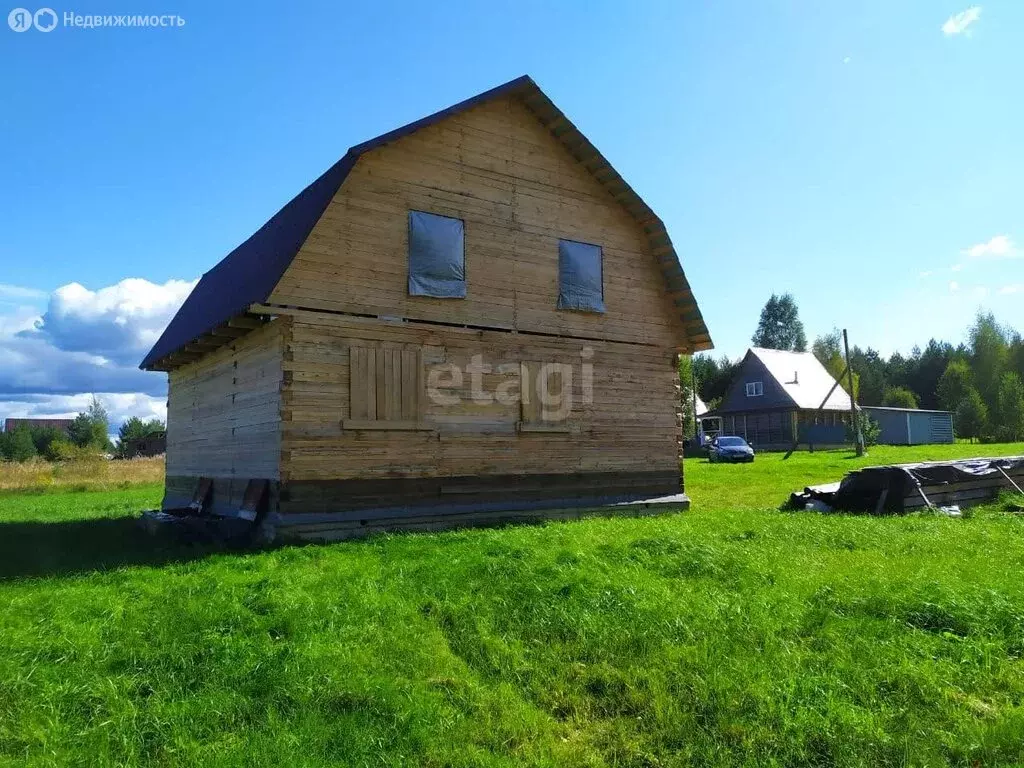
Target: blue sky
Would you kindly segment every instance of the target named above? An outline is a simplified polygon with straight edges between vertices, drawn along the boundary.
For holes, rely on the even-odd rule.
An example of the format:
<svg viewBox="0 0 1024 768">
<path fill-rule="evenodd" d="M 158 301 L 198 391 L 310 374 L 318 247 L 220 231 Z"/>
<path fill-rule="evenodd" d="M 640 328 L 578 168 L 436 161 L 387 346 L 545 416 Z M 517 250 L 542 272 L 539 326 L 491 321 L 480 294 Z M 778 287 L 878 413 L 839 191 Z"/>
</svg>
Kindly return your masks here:
<svg viewBox="0 0 1024 768">
<path fill-rule="evenodd" d="M 530 74 L 666 221 L 720 353 L 735 357 L 745 351 L 762 305 L 773 291 L 794 293 L 810 337 L 847 326 L 853 342 L 889 353 L 938 337 L 958 341 L 980 306 L 1024 331 L 1024 92 L 1024 2 L 999 2 L 818 2 L 510 3 L 431 4 L 125 2 L 105 1 L 53 7 L 58 15 L 174 14 L 186 19 L 183 27 L 82 29 L 59 26 L 51 32 L 0 30 L 0 396 L 0 416 L 75 409 L 89 391 L 109 392 L 116 413 L 162 411 L 163 377 L 133 368 L 194 280 L 354 144 L 524 73 Z"/>
</svg>

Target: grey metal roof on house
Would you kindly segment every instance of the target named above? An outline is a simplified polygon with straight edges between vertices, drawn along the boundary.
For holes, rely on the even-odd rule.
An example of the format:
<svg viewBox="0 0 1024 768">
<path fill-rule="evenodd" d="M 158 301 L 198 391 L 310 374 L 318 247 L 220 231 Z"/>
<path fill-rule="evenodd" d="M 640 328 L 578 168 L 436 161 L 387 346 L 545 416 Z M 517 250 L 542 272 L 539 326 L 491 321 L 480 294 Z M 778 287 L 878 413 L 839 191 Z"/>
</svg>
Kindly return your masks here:
<svg viewBox="0 0 1024 768">
<path fill-rule="evenodd" d="M 710 411 L 705 403 L 698 394 L 694 396 L 695 404 L 695 416 L 701 416 L 706 414 Z"/>
<path fill-rule="evenodd" d="M 953 415 L 951 411 L 935 409 L 924 409 L 882 406 L 860 406 L 859 404 L 858 408 L 868 411 L 879 411 L 903 413 L 938 414 L 949 415 Z"/>
<path fill-rule="evenodd" d="M 760 348 L 751 348 L 748 353 L 758 358 L 784 392 L 799 409 L 818 409 L 836 380 L 812 353 L 802 353 Z M 824 406 L 825 410 L 850 410 L 851 405 L 850 397 L 841 386 L 835 389 Z"/>
<path fill-rule="evenodd" d="M 274 215 L 271 219 L 203 276 L 139 367 L 155 370 L 165 358 L 197 341 L 222 324 L 268 298 L 356 162 L 362 154 L 494 98 L 516 95 L 536 117 L 643 227 L 684 330 L 684 336 L 694 352 L 713 348 L 711 338 L 663 222 L 529 77 L 523 76 L 434 114 L 350 148 L 346 155 Z"/>
</svg>

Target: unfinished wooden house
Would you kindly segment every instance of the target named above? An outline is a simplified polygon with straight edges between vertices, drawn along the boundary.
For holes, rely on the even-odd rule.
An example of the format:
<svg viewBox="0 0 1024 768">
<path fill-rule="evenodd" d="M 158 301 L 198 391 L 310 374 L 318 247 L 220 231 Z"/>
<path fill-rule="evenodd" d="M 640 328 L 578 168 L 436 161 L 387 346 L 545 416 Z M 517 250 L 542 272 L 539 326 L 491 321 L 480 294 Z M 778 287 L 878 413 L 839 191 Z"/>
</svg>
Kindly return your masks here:
<svg viewBox="0 0 1024 768">
<path fill-rule="evenodd" d="M 166 509 L 186 507 L 202 488 L 195 507 L 228 516 L 247 506 L 251 517 L 257 485 L 260 512 L 282 532 L 325 538 L 387 528 L 475 522 L 566 513 L 618 504 L 684 506 L 677 355 L 711 348 L 711 340 L 664 224 L 529 77 L 523 77 L 353 148 L 203 277 L 141 366 L 169 372 Z"/>
</svg>

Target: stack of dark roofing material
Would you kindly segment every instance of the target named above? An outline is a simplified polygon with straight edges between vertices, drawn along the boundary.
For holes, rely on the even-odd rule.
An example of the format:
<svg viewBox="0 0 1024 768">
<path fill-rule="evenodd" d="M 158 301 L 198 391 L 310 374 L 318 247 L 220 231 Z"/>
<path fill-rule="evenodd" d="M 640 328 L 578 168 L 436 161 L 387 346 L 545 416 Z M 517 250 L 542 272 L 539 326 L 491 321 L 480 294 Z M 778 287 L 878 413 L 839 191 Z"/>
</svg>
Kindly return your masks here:
<svg viewBox="0 0 1024 768">
<path fill-rule="evenodd" d="M 1003 491 L 1019 493 L 1024 486 L 1024 456 L 999 458 L 987 458 L 869 467 L 849 473 L 839 484 L 809 487 L 791 496 L 790 504 L 798 509 L 814 502 L 817 509 L 823 505 L 834 510 L 880 514 L 903 514 L 926 507 L 963 506 L 990 501 Z"/>
</svg>

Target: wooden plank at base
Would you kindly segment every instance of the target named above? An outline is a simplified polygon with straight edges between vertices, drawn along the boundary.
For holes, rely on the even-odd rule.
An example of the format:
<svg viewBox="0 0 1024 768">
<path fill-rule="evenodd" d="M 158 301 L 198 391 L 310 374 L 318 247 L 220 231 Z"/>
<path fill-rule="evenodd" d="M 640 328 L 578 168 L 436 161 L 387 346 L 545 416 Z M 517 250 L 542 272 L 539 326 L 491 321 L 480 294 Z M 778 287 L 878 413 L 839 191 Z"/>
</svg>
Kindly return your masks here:
<svg viewBox="0 0 1024 768">
<path fill-rule="evenodd" d="M 188 506 L 189 510 L 196 514 L 203 514 L 212 492 L 213 488 L 213 480 L 208 477 L 200 477 L 197 484 L 191 500 Z"/>
<path fill-rule="evenodd" d="M 684 493 L 597 506 L 567 507 L 471 512 L 447 515 L 435 513 L 426 516 L 359 520 L 342 520 L 309 524 L 287 524 L 288 516 L 283 517 L 277 527 L 277 536 L 319 541 L 333 541 L 364 537 L 379 533 L 405 531 L 437 531 L 468 527 L 482 527 L 512 523 L 542 522 L 548 520 L 575 520 L 591 517 L 644 516 L 689 510 L 690 500 Z"/>
<path fill-rule="evenodd" d="M 247 484 L 243 497 L 243 501 L 238 513 L 238 517 L 253 522 L 256 518 L 267 494 L 269 486 L 269 481 L 265 479 L 250 479 Z"/>
</svg>

